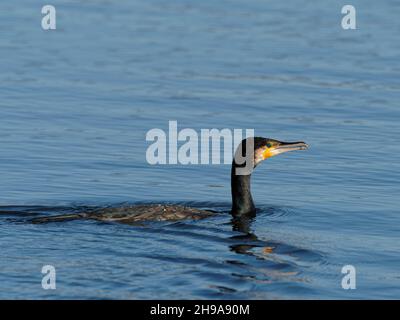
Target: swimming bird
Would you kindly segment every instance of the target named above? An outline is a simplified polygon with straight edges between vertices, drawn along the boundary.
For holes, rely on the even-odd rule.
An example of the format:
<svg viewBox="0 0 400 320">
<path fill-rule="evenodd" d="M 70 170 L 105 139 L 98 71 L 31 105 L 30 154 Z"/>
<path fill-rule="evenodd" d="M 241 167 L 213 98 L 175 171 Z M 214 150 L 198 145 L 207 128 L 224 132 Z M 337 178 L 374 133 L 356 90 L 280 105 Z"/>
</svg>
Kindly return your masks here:
<svg viewBox="0 0 400 320">
<path fill-rule="evenodd" d="M 250 182 L 252 171 L 257 166 L 263 161 L 276 155 L 290 151 L 307 149 L 308 145 L 303 142 L 283 142 L 272 139 L 260 137 L 253 137 L 242 140 L 237 148 L 232 162 L 231 175 L 231 185 L 232 207 L 231 213 L 235 217 L 254 214 L 256 209 L 254 203 L 251 193 Z M 96 209 L 86 212 L 82 212 L 53 216 L 39 217 L 31 220 L 32 223 L 38 223 L 55 222 L 79 219 L 88 219 L 102 221 L 118 222 L 129 224 L 137 223 L 143 221 L 173 221 L 187 219 L 192 219 L 196 220 L 206 218 L 215 214 L 215 212 L 179 205 L 150 204 L 146 205 L 137 205 Z"/>
</svg>

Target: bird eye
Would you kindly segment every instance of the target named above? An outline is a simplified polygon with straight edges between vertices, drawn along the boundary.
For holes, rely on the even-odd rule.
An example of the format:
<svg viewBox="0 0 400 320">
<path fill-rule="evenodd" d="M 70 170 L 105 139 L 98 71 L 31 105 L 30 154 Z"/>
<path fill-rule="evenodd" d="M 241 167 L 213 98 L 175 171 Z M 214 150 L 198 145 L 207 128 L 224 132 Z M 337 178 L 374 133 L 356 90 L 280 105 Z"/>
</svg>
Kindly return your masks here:
<svg viewBox="0 0 400 320">
<path fill-rule="evenodd" d="M 267 148 L 271 148 L 272 144 L 269 142 L 266 143 Z"/>
</svg>

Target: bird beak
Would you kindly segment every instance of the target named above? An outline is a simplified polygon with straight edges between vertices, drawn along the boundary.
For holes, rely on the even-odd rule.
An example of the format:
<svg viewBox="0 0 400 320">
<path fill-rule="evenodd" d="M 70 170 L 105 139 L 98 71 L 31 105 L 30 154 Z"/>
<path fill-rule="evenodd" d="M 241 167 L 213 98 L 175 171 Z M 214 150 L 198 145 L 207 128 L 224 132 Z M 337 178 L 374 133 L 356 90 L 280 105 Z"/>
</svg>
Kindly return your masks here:
<svg viewBox="0 0 400 320">
<path fill-rule="evenodd" d="M 291 151 L 300 150 L 304 150 L 308 149 L 308 145 L 304 142 L 277 142 L 276 145 L 271 146 L 271 147 L 266 149 L 263 153 L 264 159 L 269 158 L 273 156 L 275 156 L 279 154 Z"/>
</svg>

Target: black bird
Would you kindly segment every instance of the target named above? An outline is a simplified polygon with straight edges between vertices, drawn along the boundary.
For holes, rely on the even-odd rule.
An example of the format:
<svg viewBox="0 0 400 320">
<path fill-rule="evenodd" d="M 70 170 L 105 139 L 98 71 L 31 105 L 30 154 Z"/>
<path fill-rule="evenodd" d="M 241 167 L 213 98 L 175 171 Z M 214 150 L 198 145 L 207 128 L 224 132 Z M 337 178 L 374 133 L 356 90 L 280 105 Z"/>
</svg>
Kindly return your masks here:
<svg viewBox="0 0 400 320">
<path fill-rule="evenodd" d="M 308 148 L 307 144 L 303 142 L 282 142 L 277 140 L 259 137 L 243 139 L 236 151 L 232 164 L 231 175 L 232 215 L 237 218 L 244 215 L 251 215 L 255 213 L 255 206 L 252 197 L 250 187 L 250 180 L 253 169 L 264 160 L 273 156 L 290 151 L 297 150 L 304 150 Z M 153 205 L 139 205 L 120 207 L 96 209 L 89 212 L 82 212 L 53 216 L 33 218 L 30 222 L 37 223 L 55 222 L 79 219 L 87 219 L 103 221 L 112 221 L 129 224 L 144 221 L 170 221 L 186 219 L 202 219 L 214 215 L 214 212 L 178 205 L 170 205 L 157 204 Z"/>
</svg>

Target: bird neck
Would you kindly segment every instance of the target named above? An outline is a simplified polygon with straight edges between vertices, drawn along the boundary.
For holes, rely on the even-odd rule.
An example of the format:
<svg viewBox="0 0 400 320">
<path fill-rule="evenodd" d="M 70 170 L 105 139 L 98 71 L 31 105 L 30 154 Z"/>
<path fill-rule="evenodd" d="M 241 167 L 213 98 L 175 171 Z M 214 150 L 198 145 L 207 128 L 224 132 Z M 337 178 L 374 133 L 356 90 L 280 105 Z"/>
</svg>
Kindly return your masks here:
<svg viewBox="0 0 400 320">
<path fill-rule="evenodd" d="M 255 208 L 251 193 L 250 186 L 251 174 L 245 175 L 236 175 L 236 168 L 238 167 L 234 161 L 232 165 L 231 176 L 231 183 L 232 205 L 232 214 L 237 216 L 238 215 L 249 214 L 255 212 Z"/>
</svg>

